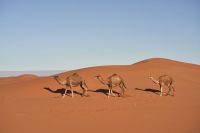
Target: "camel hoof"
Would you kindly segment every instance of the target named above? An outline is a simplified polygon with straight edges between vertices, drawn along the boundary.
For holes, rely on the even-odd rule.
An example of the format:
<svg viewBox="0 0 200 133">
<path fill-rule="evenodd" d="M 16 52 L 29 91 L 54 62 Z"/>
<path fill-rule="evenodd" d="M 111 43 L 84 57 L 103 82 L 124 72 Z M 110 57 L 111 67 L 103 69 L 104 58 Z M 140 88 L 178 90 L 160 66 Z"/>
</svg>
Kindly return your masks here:
<svg viewBox="0 0 200 133">
<path fill-rule="evenodd" d="M 124 94 L 118 94 L 118 97 L 124 97 Z"/>
<path fill-rule="evenodd" d="M 80 96 L 85 97 L 83 96 L 88 97 L 91 96 L 87 94 L 87 95 L 82 94 L 82 95 Z"/>
<path fill-rule="evenodd" d="M 120 97 L 124 98 L 125 96 L 124 95 L 120 95 Z"/>
</svg>

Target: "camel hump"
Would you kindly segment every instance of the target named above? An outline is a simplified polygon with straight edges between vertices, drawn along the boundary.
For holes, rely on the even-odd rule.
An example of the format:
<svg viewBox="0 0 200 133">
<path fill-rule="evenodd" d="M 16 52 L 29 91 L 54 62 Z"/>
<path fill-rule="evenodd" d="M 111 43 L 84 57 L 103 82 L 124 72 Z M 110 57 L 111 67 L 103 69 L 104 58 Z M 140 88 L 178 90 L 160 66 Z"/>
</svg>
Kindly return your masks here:
<svg viewBox="0 0 200 133">
<path fill-rule="evenodd" d="M 80 76 L 76 73 L 71 74 L 74 76 Z"/>
<path fill-rule="evenodd" d="M 81 77 L 78 73 L 74 73 L 69 77 L 75 77 L 73 78 Z"/>
<path fill-rule="evenodd" d="M 161 76 L 161 78 L 165 78 L 169 79 L 173 81 L 173 78 L 168 75 L 165 74 Z"/>
<path fill-rule="evenodd" d="M 80 74 L 74 73 L 70 76 L 69 76 L 71 80 L 77 82 L 82 80 L 81 76 L 78 75 Z"/>
<path fill-rule="evenodd" d="M 117 76 L 119 75 L 115 73 L 111 76 Z"/>
<path fill-rule="evenodd" d="M 162 77 L 170 77 L 168 75 L 164 74 L 162 75 L 160 76 Z"/>
<path fill-rule="evenodd" d="M 173 78 L 165 74 L 163 76 L 162 74 L 159 78 L 160 83 L 161 81 L 164 82 L 169 82 L 171 85 L 174 81 Z"/>
</svg>

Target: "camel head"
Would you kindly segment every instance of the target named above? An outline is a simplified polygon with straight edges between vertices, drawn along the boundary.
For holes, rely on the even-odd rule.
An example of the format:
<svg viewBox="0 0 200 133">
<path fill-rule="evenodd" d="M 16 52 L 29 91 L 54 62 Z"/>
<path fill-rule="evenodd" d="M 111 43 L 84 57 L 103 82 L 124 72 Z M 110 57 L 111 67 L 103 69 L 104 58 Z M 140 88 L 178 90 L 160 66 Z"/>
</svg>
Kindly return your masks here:
<svg viewBox="0 0 200 133">
<path fill-rule="evenodd" d="M 153 77 L 151 76 L 147 77 L 150 79 L 153 79 Z"/>
<path fill-rule="evenodd" d="M 159 84 L 159 80 L 155 79 L 150 75 L 148 78 L 156 84 Z"/>
<path fill-rule="evenodd" d="M 148 77 L 149 79 L 153 79 L 153 78 L 150 74 Z"/>
<path fill-rule="evenodd" d="M 94 78 L 98 78 L 102 76 L 101 75 L 98 75 L 94 76 Z"/>
<path fill-rule="evenodd" d="M 58 78 L 58 75 L 54 75 L 54 76 L 51 77 L 55 79 Z"/>
</svg>

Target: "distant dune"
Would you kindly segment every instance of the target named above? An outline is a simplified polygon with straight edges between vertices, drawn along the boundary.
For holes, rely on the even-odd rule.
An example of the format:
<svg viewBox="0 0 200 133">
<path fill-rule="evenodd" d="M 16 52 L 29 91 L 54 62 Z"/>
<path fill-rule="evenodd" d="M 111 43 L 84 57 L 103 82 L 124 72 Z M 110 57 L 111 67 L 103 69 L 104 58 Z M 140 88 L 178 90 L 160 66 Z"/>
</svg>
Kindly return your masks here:
<svg viewBox="0 0 200 133">
<path fill-rule="evenodd" d="M 14 133 L 18 132 L 23 133 L 29 133 L 44 132 L 53 133 L 57 132 L 61 133 L 66 132 L 77 133 L 75 132 L 100 133 L 104 132 L 117 133 L 131 133 L 135 132 L 142 133 L 200 133 L 200 101 L 200 65 L 191 64 L 182 62 L 159 58 L 152 58 L 129 65 L 124 65 L 102 66 L 79 69 L 55 74 L 59 76 L 63 81 L 69 75 L 75 72 L 82 76 L 87 84 L 89 89 L 88 93 L 90 97 L 81 97 L 82 89 L 79 87 L 74 88 L 75 92 L 75 97 L 66 96 L 63 100 L 61 96 L 64 86 L 59 85 L 51 76 L 41 77 L 34 75 L 23 75 L 15 77 L 0 78 L 0 133 Z M 99 74 L 106 78 L 114 73 L 119 74 L 124 79 L 127 89 L 124 97 L 113 97 L 107 98 L 107 86 L 103 85 L 93 77 Z M 176 90 L 174 97 L 170 96 L 159 97 L 159 87 L 149 80 L 147 76 L 151 75 L 157 78 L 163 74 L 170 75 L 175 81 L 174 85 Z M 114 88 L 115 92 L 120 92 L 120 88 Z M 166 93 L 167 88 L 163 89 Z"/>
<path fill-rule="evenodd" d="M 47 76 L 52 75 L 58 73 L 64 72 L 66 70 L 49 70 L 41 71 L 43 70 L 39 71 L 0 71 L 0 77 L 4 77 L 17 76 L 24 74 L 32 74 L 40 76 Z"/>
<path fill-rule="evenodd" d="M 29 74 L 23 74 L 16 77 L 19 78 L 34 78 L 39 77 L 37 75 Z"/>
</svg>

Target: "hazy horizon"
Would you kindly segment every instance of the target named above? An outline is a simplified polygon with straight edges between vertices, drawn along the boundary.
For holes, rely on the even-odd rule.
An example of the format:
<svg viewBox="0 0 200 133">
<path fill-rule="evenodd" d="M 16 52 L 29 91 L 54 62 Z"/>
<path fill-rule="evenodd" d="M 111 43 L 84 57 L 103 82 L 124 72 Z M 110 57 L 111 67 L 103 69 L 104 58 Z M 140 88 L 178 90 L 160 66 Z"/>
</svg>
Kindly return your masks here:
<svg viewBox="0 0 200 133">
<path fill-rule="evenodd" d="M 89 67 L 73 68 L 75 69 L 65 70 L 23 70 L 19 71 L 11 70 L 12 71 L 5 70 L 1 71 L 0 69 L 0 77 L 8 77 L 17 76 L 25 74 L 31 74 L 39 76 L 48 76 L 60 73 L 74 70 L 79 69 L 94 67 L 99 67 L 97 66 L 89 66 Z M 145 60 L 140 60 L 141 61 L 134 62 L 130 64 L 111 64 L 112 66 L 115 65 L 131 65 Z M 188 62 L 184 62 L 184 63 L 188 63 L 192 64 L 193 63 Z M 110 66 L 108 65 L 100 65 L 103 66 Z M 198 64 L 193 64 L 195 65 L 200 65 Z M 166 58 L 161 58 L 164 59 L 168 59 Z M 178 61 L 179 62 L 178 60 L 174 60 L 174 61 Z M 151 59 L 153 58 L 148 58 Z M 144 59 L 146 60 L 148 59 Z"/>
<path fill-rule="evenodd" d="M 160 0 L 151 1 L 145 0 L 109 0 L 95 1 L 87 0 L 67 1 L 59 0 L 55 1 L 41 0 L 28 1 L 24 0 L 9 0 L 5 1 L 0 1 L 0 16 L 1 20 L 0 25 L 0 71 L 20 71 L 57 70 L 70 70 L 88 67 L 106 65 L 126 65 L 150 58 L 165 58 L 195 64 L 200 64 L 200 56 L 199 52 L 200 46 L 200 2 L 197 0 L 170 0 L 166 1 Z"/>
<path fill-rule="evenodd" d="M 29 70 L 31 71 L 1 71 L 0 69 L 0 77 L 8 77 L 17 76 L 25 74 L 31 74 L 39 76 L 48 76 L 56 74 L 63 72 L 65 72 L 68 70 L 47 70 L 33 71 Z"/>
</svg>

